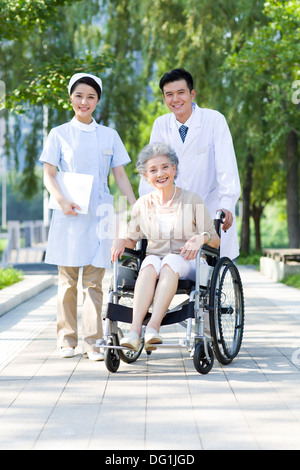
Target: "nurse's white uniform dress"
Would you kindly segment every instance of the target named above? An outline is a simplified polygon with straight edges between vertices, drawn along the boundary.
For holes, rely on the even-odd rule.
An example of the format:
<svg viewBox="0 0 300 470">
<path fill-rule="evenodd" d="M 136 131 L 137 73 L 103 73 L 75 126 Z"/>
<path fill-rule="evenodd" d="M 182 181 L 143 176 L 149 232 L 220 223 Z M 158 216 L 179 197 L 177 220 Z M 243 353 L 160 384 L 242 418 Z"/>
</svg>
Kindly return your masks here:
<svg viewBox="0 0 300 470">
<path fill-rule="evenodd" d="M 105 205 L 113 203 L 113 197 L 109 192 L 107 181 L 110 168 L 128 164 L 131 160 L 117 132 L 110 128 L 97 124 L 95 120 L 89 125 L 83 124 L 74 117 L 71 121 L 55 128 L 50 131 L 47 141 L 39 161 L 56 166 L 60 171 L 80 173 L 93 175 L 94 179 L 88 213 L 75 216 L 69 215 L 64 215 L 62 211 L 58 210 L 53 211 L 48 240 L 45 262 L 51 264 L 76 267 L 90 265 L 101 268 L 107 268 L 111 266 L 110 249 L 113 237 L 108 234 L 107 224 L 104 218 L 108 220 L 107 211 L 102 210 Z"/>
<path fill-rule="evenodd" d="M 239 251 L 235 215 L 235 206 L 240 195 L 240 181 L 232 139 L 225 117 L 218 111 L 200 108 L 193 102 L 193 113 L 189 119 L 187 136 L 183 144 L 178 129 L 180 125 L 173 113 L 166 114 L 157 118 L 154 123 L 149 143 L 157 143 L 164 142 L 174 149 L 179 160 L 179 170 L 176 185 L 182 188 L 199 194 L 204 201 L 213 220 L 216 215 L 216 211 L 223 208 L 231 211 L 234 217 L 233 224 L 227 232 L 221 234 L 221 256 L 227 256 L 233 259 L 239 255 Z M 140 196 L 154 190 L 145 180 L 141 180 L 139 190 Z"/>
</svg>

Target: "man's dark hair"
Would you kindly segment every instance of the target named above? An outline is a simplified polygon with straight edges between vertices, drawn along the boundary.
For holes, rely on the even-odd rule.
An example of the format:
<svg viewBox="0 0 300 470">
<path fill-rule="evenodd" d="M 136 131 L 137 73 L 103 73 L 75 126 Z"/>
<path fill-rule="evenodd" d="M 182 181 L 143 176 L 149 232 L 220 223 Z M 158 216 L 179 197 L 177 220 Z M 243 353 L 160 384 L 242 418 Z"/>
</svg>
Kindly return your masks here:
<svg viewBox="0 0 300 470">
<path fill-rule="evenodd" d="M 86 84 L 94 88 L 94 89 L 97 93 L 99 101 L 101 96 L 101 91 L 100 87 L 96 82 L 95 80 L 89 77 L 84 77 L 82 78 L 81 78 L 74 83 L 70 91 L 70 95 L 71 94 L 75 91 L 76 87 L 80 84 Z"/>
<path fill-rule="evenodd" d="M 182 68 L 178 68 L 165 73 L 161 79 L 159 85 L 162 92 L 163 92 L 163 88 L 165 84 L 176 81 L 184 79 L 185 80 L 190 91 L 194 90 L 193 78 L 191 74 L 189 72 Z"/>
</svg>

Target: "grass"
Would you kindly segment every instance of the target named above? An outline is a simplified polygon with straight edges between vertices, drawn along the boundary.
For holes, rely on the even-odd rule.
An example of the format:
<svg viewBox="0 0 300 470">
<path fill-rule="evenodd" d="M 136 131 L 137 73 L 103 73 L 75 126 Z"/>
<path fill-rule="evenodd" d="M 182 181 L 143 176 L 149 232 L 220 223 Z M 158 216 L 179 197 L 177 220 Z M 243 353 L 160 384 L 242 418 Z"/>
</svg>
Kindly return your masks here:
<svg viewBox="0 0 300 470">
<path fill-rule="evenodd" d="M 0 290 L 3 289 L 23 280 L 24 276 L 23 272 L 19 270 L 10 267 L 6 268 L 0 268 Z M 2 255 L 5 248 L 7 244 L 7 238 L 1 238 L 0 241 L 0 261 L 2 256 Z"/>
<path fill-rule="evenodd" d="M 17 270 L 11 267 L 7 268 L 1 268 L 0 271 L 0 290 L 23 280 L 24 276 L 23 272 L 19 270 Z"/>
<path fill-rule="evenodd" d="M 288 276 L 283 280 L 281 282 L 289 286 L 294 287 L 300 289 L 300 272 L 299 274 L 295 274 Z"/>
<path fill-rule="evenodd" d="M 260 260 L 261 255 L 262 257 L 262 253 L 258 252 L 252 252 L 254 253 L 246 254 L 240 253 L 239 257 L 237 259 L 237 264 L 242 265 L 253 265 L 259 268 Z"/>
<path fill-rule="evenodd" d="M 4 239 L 0 238 L 0 259 L 1 259 L 3 252 L 7 244 L 7 239 Z"/>
</svg>

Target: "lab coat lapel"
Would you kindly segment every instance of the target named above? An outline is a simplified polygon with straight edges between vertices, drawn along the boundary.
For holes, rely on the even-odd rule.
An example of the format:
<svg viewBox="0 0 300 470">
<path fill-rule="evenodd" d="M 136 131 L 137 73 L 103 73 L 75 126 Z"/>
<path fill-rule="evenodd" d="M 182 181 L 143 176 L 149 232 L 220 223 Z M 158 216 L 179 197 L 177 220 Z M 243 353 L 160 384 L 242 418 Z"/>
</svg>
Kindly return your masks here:
<svg viewBox="0 0 300 470">
<path fill-rule="evenodd" d="M 193 141 L 197 135 L 199 135 L 200 128 L 202 127 L 202 110 L 195 103 L 194 105 L 195 109 L 193 118 L 188 130 L 186 138 L 184 143 L 183 143 L 179 133 L 178 127 L 176 123 L 176 118 L 173 112 L 170 116 L 170 122 L 169 122 L 171 138 L 173 144 L 173 148 L 181 154 L 184 148 L 188 147 Z"/>
<path fill-rule="evenodd" d="M 195 103 L 195 108 L 194 115 L 193 117 L 186 136 L 185 142 L 185 146 L 189 146 L 193 141 L 197 135 L 199 135 L 200 128 L 202 127 L 202 111 Z"/>
<path fill-rule="evenodd" d="M 172 113 L 170 116 L 170 133 L 171 137 L 172 145 L 175 151 L 181 153 L 183 147 L 183 143 L 181 137 L 179 133 L 178 127 L 176 123 L 176 118 L 174 114 Z"/>
</svg>

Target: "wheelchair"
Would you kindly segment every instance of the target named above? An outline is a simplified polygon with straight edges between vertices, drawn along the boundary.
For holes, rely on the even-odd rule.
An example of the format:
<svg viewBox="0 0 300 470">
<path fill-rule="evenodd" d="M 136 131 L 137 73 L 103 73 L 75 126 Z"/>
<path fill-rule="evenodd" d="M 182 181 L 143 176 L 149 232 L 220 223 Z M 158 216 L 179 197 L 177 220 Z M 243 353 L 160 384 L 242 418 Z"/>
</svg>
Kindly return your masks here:
<svg viewBox="0 0 300 470">
<path fill-rule="evenodd" d="M 187 349 L 192 358 L 195 369 L 201 374 L 206 374 L 210 372 L 214 363 L 214 357 L 223 365 L 229 365 L 238 354 L 242 343 L 244 324 L 244 303 L 243 288 L 239 272 L 233 261 L 227 257 L 220 257 L 220 250 L 204 245 L 197 254 L 196 271 L 195 281 L 187 280 L 179 280 L 177 291 L 174 298 L 178 295 L 184 295 L 185 300 L 167 311 L 161 326 L 178 323 L 186 329 L 186 338 L 174 344 L 163 343 L 156 344 L 157 348 L 175 347 Z M 141 355 L 144 345 L 144 335 L 145 329 L 151 315 L 149 310 L 144 320 L 141 339 L 141 345 L 138 351 L 120 346 L 120 340 L 126 333 L 132 321 L 132 304 L 135 284 L 141 263 L 145 257 L 146 249 L 146 240 L 142 240 L 136 250 L 126 249 L 121 262 L 114 263 L 114 270 L 105 319 L 103 339 L 97 341 L 97 345 L 104 349 L 104 360 L 108 371 L 115 373 L 119 368 L 121 360 L 127 363 L 134 363 Z M 214 221 L 216 231 L 220 235 L 222 220 L 224 216 L 221 210 Z M 205 314 L 209 316 L 210 333 L 205 332 L 204 319 Z M 200 258 L 203 254 L 208 264 L 200 263 Z M 151 355 L 151 350 L 146 352 Z"/>
</svg>

